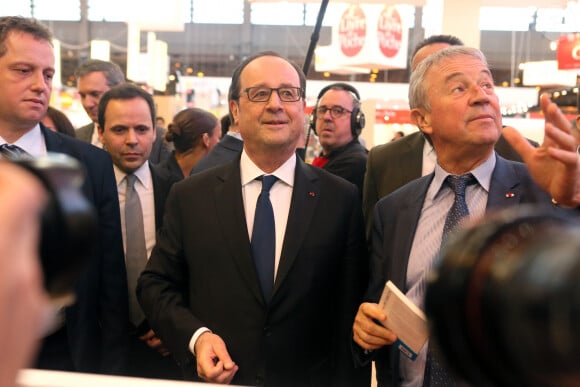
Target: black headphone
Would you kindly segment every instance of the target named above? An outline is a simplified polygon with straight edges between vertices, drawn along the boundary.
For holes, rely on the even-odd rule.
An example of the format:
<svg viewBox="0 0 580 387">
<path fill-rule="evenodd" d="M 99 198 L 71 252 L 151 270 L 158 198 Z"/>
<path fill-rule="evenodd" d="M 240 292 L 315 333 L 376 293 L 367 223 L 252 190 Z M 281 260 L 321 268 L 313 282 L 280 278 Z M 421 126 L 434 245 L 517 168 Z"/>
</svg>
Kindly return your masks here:
<svg viewBox="0 0 580 387">
<path fill-rule="evenodd" d="M 365 115 L 360 109 L 360 95 L 357 89 L 346 83 L 334 83 L 323 88 L 319 93 L 317 97 L 317 101 L 310 117 L 310 128 L 316 135 L 316 124 L 317 118 L 316 113 L 320 99 L 327 91 L 332 89 L 343 90 L 351 93 L 355 102 L 355 106 L 352 111 L 350 125 L 353 138 L 357 138 L 360 134 L 365 125 Z"/>
</svg>

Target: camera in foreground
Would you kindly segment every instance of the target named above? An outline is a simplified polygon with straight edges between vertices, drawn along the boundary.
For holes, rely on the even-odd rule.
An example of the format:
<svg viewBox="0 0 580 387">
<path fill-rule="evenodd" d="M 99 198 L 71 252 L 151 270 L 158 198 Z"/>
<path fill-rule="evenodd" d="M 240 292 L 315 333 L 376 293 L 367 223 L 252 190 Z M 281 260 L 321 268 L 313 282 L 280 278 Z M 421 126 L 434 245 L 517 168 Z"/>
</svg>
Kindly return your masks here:
<svg viewBox="0 0 580 387">
<path fill-rule="evenodd" d="M 426 311 L 430 322 L 431 340 L 442 353 L 447 365 L 461 377 L 475 386 L 580 386 L 580 222 L 575 218 L 531 208 L 523 208 L 498 213 L 477 224 L 458 232 L 442 250 L 440 260 L 429 281 L 426 297 Z"/>
</svg>

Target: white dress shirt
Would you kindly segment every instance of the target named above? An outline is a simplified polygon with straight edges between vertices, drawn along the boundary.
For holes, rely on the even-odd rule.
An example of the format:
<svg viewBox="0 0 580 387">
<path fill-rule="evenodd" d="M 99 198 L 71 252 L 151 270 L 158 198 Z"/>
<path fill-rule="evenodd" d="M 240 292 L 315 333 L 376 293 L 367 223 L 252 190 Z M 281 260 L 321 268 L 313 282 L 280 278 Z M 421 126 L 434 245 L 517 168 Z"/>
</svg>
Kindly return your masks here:
<svg viewBox="0 0 580 387">
<path fill-rule="evenodd" d="M 40 129 L 40 125 L 38 123 L 34 128 L 30 130 L 13 143 L 10 145 L 15 145 L 21 148 L 33 157 L 38 157 L 45 156 L 47 152 L 45 140 Z M 0 145 L 9 143 L 1 137 L 0 138 Z"/>
<path fill-rule="evenodd" d="M 444 170 L 437 164 L 434 171 L 435 175 L 427 191 L 416 230 L 408 261 L 406 282 L 407 286 L 406 296 L 424 311 L 424 299 L 426 291 L 426 276 L 433 266 L 435 258 L 440 250 L 444 225 L 447 215 L 453 204 L 455 196 L 451 188 L 444 183 L 449 173 Z M 468 219 L 480 219 L 485 213 L 492 174 L 495 167 L 496 159 L 495 152 L 483 163 L 470 172 L 479 183 L 466 186 L 466 201 L 469 211 Z M 409 387 L 422 387 L 428 344 L 425 344 L 416 358 L 413 362 L 404 355 L 400 355 L 400 375 L 403 380 L 400 386 Z"/>
<path fill-rule="evenodd" d="M 141 167 L 133 173 L 137 178 L 135 188 L 139 196 L 140 201 L 143 214 L 144 229 L 147 253 L 147 259 L 149 259 L 152 250 L 156 242 L 155 233 L 156 233 L 155 224 L 155 212 L 153 182 L 148 162 L 147 160 Z M 125 201 L 127 185 L 125 178 L 127 174 L 114 165 L 114 170 L 117 186 L 120 209 L 121 225 L 124 249 L 126 254 L 126 249 L 125 210 Z"/>
</svg>

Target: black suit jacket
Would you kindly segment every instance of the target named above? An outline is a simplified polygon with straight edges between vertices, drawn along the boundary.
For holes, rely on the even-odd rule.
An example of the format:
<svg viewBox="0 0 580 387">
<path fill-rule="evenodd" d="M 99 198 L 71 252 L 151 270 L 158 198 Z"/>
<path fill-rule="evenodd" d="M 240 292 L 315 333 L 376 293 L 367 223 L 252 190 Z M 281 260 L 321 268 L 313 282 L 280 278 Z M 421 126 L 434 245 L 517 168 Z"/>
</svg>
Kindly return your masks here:
<svg viewBox="0 0 580 387">
<path fill-rule="evenodd" d="M 342 179 L 297 160 L 290 212 L 271 302 L 266 303 L 262 295 L 252 257 L 242 200 L 239 157 L 234 161 L 195 175 L 174 185 L 167 202 L 164 225 L 158 234 L 157 243 L 148 264 L 139 281 L 137 291 L 140 302 L 151 325 L 177 359 L 195 379 L 195 362 L 188 348 L 189 342 L 197 328 L 207 327 L 223 338 L 233 359 L 240 367 L 232 384 L 290 386 L 369 386 L 369 369 L 355 370 L 350 352 L 351 327 L 365 284 L 367 264 L 362 217 L 356 187 Z"/>
<path fill-rule="evenodd" d="M 86 197 L 95 207 L 98 218 L 98 239 L 97 248 L 78 282 L 76 289 L 76 303 L 66 309 L 66 335 L 68 342 L 61 344 L 69 346 L 74 367 L 73 371 L 119 374 L 123 371 L 127 347 L 127 334 L 128 308 L 127 287 L 117 190 L 110 156 L 104 151 L 74 138 L 50 131 L 41 124 L 41 130 L 45 140 L 47 151 L 66 154 L 75 158 L 85 167 L 86 177 L 82 190 Z"/>
<path fill-rule="evenodd" d="M 328 162 L 324 165 L 323 169 L 328 171 L 349 181 L 357 186 L 362 197 L 363 185 L 367 160 L 367 150 L 359 143 L 358 139 L 355 139 L 339 149 L 330 153 Z"/>
<path fill-rule="evenodd" d="M 413 181 L 380 200 L 375 207 L 372 241 L 373 249 L 371 261 L 369 286 L 365 295 L 365 301 L 378 302 L 386 281 L 391 280 L 403 293 L 407 291 L 406 279 L 409 256 L 426 193 L 434 175 L 433 173 Z M 492 175 L 487 205 L 487 211 L 500 209 L 523 204 L 541 204 L 553 208 L 550 196 L 539 188 L 533 181 L 524 164 L 506 160 L 498 156 L 495 168 Z M 399 351 L 389 345 L 375 353 L 378 386 L 399 386 Z M 356 356 L 363 363 L 370 359 L 363 355 L 361 348 L 354 344 Z"/>
<path fill-rule="evenodd" d="M 363 208 L 367 229 L 367 236 L 370 236 L 371 229 L 373 222 L 372 217 L 375 204 L 382 198 L 411 181 L 422 176 L 423 148 L 426 140 L 421 132 L 417 131 L 396 141 L 376 146 L 370 150 L 368 157 L 363 192 Z M 505 159 L 522 162 L 521 158 L 502 135 L 495 145 L 496 152 Z M 531 145 L 538 146 L 536 142 L 530 140 Z"/>
<path fill-rule="evenodd" d="M 156 127 L 156 138 L 153 144 L 150 156 L 149 157 L 149 162 L 153 164 L 157 164 L 162 161 L 170 155 L 171 151 L 168 145 L 164 139 L 164 129 L 160 127 Z M 96 123 L 90 123 L 75 130 L 75 137 L 85 142 L 91 143 L 92 138 L 95 128 Z"/>
<path fill-rule="evenodd" d="M 243 141 L 235 137 L 226 134 L 207 155 L 198 162 L 191 172 L 190 175 L 206 170 L 215 166 L 220 165 L 237 158 L 242 153 L 243 147 Z"/>
</svg>

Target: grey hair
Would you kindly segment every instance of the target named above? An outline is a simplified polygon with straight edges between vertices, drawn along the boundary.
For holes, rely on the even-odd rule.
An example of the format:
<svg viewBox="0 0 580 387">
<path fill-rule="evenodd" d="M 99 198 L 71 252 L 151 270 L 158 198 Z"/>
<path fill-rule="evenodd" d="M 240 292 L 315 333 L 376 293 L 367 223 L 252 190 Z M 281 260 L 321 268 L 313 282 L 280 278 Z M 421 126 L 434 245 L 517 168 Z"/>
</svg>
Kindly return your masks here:
<svg viewBox="0 0 580 387">
<path fill-rule="evenodd" d="M 412 73 L 410 79 L 408 95 L 410 108 L 424 108 L 427 112 L 431 110 L 427 95 L 427 87 L 426 78 L 430 69 L 444 60 L 461 56 L 469 56 L 480 61 L 486 66 L 489 66 L 484 55 L 479 49 L 462 46 L 452 46 L 436 52 L 435 52 L 422 61 Z"/>
</svg>

